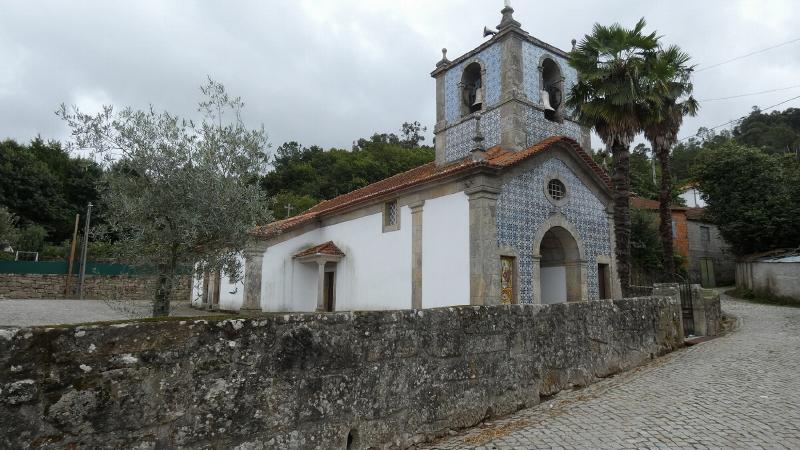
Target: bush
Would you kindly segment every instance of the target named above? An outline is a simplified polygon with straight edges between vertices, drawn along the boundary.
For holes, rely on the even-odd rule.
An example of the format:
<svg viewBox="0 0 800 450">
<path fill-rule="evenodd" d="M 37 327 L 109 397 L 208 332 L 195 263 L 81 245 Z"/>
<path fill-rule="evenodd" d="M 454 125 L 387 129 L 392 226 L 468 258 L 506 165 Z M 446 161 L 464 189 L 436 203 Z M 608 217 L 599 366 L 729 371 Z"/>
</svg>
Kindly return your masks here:
<svg viewBox="0 0 800 450">
<path fill-rule="evenodd" d="M 53 245 L 49 244 L 45 245 L 39 255 L 39 261 L 56 261 L 67 260 L 69 256 L 70 246 L 70 242 L 65 240 L 62 244 L 58 245 Z"/>
<path fill-rule="evenodd" d="M 12 245 L 16 251 L 37 252 L 41 252 L 44 246 L 47 235 L 46 229 L 39 225 L 29 225 L 18 231 L 15 241 Z"/>
</svg>

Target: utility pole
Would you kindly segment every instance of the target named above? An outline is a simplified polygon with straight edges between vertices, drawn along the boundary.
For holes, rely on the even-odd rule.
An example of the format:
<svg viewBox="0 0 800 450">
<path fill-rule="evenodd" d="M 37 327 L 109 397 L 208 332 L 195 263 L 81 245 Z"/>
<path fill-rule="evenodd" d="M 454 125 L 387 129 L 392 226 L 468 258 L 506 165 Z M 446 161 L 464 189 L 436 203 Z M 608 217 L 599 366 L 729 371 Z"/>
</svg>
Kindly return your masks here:
<svg viewBox="0 0 800 450">
<path fill-rule="evenodd" d="M 71 247 L 69 257 L 68 269 L 66 281 L 65 292 L 65 298 L 69 298 L 71 295 L 70 284 L 71 286 L 71 279 L 73 270 L 73 266 L 77 243 L 77 238 L 79 227 L 79 219 L 80 215 L 76 213 L 73 237 L 71 244 Z"/>
<path fill-rule="evenodd" d="M 83 244 L 81 260 L 81 266 L 79 282 L 79 299 L 83 299 L 84 291 L 85 271 L 87 255 L 88 245 L 88 240 L 90 224 L 91 212 L 93 206 L 90 201 L 87 207 L 87 213 L 85 222 Z"/>
</svg>

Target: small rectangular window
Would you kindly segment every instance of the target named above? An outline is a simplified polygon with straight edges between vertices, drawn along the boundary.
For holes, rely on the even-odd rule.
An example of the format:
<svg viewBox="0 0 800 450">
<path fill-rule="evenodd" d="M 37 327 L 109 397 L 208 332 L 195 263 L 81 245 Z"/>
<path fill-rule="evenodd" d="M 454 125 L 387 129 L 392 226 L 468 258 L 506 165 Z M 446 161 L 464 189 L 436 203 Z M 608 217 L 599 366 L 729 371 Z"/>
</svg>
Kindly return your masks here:
<svg viewBox="0 0 800 450">
<path fill-rule="evenodd" d="M 672 227 L 672 235 L 673 239 L 677 238 L 677 228 L 676 221 L 673 219 L 671 223 Z"/>
<path fill-rule="evenodd" d="M 399 208 L 396 200 L 392 200 L 384 204 L 383 215 L 383 232 L 391 231 L 395 231 L 399 229 Z"/>
<path fill-rule="evenodd" d="M 706 243 L 710 242 L 710 228 L 706 226 L 702 226 L 700 227 L 701 231 L 701 240 Z"/>
</svg>

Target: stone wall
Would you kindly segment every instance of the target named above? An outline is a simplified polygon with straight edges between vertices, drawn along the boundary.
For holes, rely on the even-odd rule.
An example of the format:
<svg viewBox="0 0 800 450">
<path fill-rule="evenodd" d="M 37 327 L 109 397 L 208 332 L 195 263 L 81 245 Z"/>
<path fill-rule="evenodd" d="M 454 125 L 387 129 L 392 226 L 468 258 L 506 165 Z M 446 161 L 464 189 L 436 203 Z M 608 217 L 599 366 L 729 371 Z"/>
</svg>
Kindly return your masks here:
<svg viewBox="0 0 800 450">
<path fill-rule="evenodd" d="M 800 301 L 800 262 L 752 261 L 742 261 L 737 263 L 736 272 L 736 287 L 742 289 L 750 289 L 758 296 L 779 297 L 792 299 Z"/>
<path fill-rule="evenodd" d="M 538 306 L 528 305 L 470 306 L 420 310 L 287 314 L 275 314 L 247 319 L 150 321 L 77 327 L 0 330 L 0 448 L 186 448 L 253 449 L 276 448 L 400 448 L 539 403 L 539 398 L 636 366 L 682 345 L 679 305 L 664 297 Z"/>
<path fill-rule="evenodd" d="M 84 290 L 84 299 L 115 299 L 138 300 L 152 300 L 157 287 L 157 276 L 100 275 L 86 275 Z M 13 299 L 64 299 L 66 275 L 40 274 L 0 274 L 0 298 Z M 176 301 L 189 301 L 191 294 L 191 281 L 189 276 L 180 276 L 176 281 L 173 287 L 173 294 L 172 299 Z M 77 284 L 77 277 L 73 277 L 71 284 L 74 288 Z"/>
</svg>

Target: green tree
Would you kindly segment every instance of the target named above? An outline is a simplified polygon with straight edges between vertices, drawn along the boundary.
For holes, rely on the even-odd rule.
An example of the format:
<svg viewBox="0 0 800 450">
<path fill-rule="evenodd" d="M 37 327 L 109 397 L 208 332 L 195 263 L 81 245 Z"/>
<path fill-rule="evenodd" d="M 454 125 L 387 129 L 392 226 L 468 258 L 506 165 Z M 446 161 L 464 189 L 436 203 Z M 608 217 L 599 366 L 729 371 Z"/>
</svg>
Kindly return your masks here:
<svg viewBox="0 0 800 450">
<path fill-rule="evenodd" d="M 632 151 L 630 157 L 630 168 L 631 192 L 638 196 L 649 199 L 656 199 L 658 195 L 658 189 L 654 181 L 654 165 L 652 160 L 648 154 L 652 151 L 645 145 L 641 143 L 635 146 Z"/>
<path fill-rule="evenodd" d="M 659 232 L 661 237 L 663 270 L 668 274 L 675 274 L 671 207 L 673 192 L 670 151 L 677 141 L 677 136 L 685 115 L 695 116 L 699 105 L 692 96 L 693 86 L 690 79 L 694 67 L 688 65 L 689 55 L 676 46 L 661 49 L 649 58 L 646 73 L 649 79 L 647 84 L 653 92 L 651 96 L 657 99 L 650 109 L 650 114 L 645 118 L 644 135 L 651 145 L 655 156 L 658 160 L 661 171 L 659 195 Z"/>
<path fill-rule="evenodd" d="M 47 236 L 47 232 L 42 226 L 30 224 L 21 229 L 17 230 L 13 244 L 14 249 L 18 251 L 33 252 L 40 252 L 43 250 Z"/>
<path fill-rule="evenodd" d="M 630 145 L 635 135 L 642 130 L 642 119 L 653 104 L 660 99 L 648 97 L 649 90 L 645 88 L 644 71 L 647 59 L 658 47 L 658 38 L 655 33 L 644 34 L 645 20 L 641 19 L 633 29 L 627 29 L 617 24 L 606 26 L 595 24 L 591 34 L 585 36 L 569 55 L 569 64 L 578 71 L 578 80 L 567 96 L 567 105 L 574 110 L 580 122 L 594 128 L 612 154 L 613 166 L 611 177 L 613 184 L 615 233 L 618 274 L 625 295 L 629 292 L 631 263 L 630 236 L 631 224 L 629 203 L 630 191 Z"/>
<path fill-rule="evenodd" d="M 292 213 L 297 214 L 319 202 L 354 190 L 396 174 L 429 162 L 434 159 L 434 148 L 419 145 L 422 141 L 421 133 L 425 130 L 417 122 L 403 124 L 401 136 L 390 133 L 376 133 L 372 137 L 359 139 L 354 144 L 352 150 L 332 149 L 326 151 L 318 146 L 306 147 L 294 141 L 285 143 L 276 149 L 272 163 L 272 170 L 261 179 L 261 185 L 267 192 L 276 193 L 271 205 L 274 218 L 285 218 L 287 214 L 285 206 L 289 203 L 294 207 Z"/>
<path fill-rule="evenodd" d="M 631 210 L 631 249 L 633 278 L 639 280 L 636 284 L 648 284 L 661 270 L 663 252 L 660 244 L 658 227 L 656 217 L 652 212 L 635 208 Z"/>
<path fill-rule="evenodd" d="M 0 251 L 3 251 L 6 246 L 15 242 L 16 236 L 16 225 L 17 219 L 5 206 L 0 206 Z"/>
<path fill-rule="evenodd" d="M 71 237 L 75 214 L 84 211 L 88 202 L 96 202 L 98 195 L 97 185 L 102 175 L 102 170 L 98 164 L 86 159 L 70 157 L 70 153 L 55 141 L 46 142 L 38 138 L 25 145 L 10 140 L 0 142 L 0 204 L 4 205 L 18 217 L 21 226 L 36 224 L 44 227 L 49 237 L 55 243 Z"/>
<path fill-rule="evenodd" d="M 800 243 L 800 163 L 792 156 L 768 154 L 756 149 L 732 142 L 709 148 L 699 157 L 693 171 L 707 204 L 707 211 L 718 226 L 721 234 L 731 245 L 735 254 L 742 255 L 784 247 L 797 247 Z"/>
<path fill-rule="evenodd" d="M 768 153 L 785 153 L 800 154 L 800 108 L 790 108 L 783 111 L 773 111 L 769 113 L 763 113 L 758 107 L 754 107 L 752 112 L 733 129 L 733 136 L 739 143 L 758 148 Z"/>
<path fill-rule="evenodd" d="M 221 270 L 234 280 L 241 277 L 241 269 L 237 256 L 246 244 L 248 232 L 255 224 L 269 219 L 266 196 L 256 182 L 266 165 L 267 138 L 263 129 L 247 129 L 239 117 L 243 101 L 229 96 L 221 84 L 210 79 L 201 89 L 204 96 L 199 108 L 204 117 L 198 122 L 183 120 L 166 112 L 138 111 L 127 107 L 116 113 L 110 105 L 97 115 L 89 115 L 62 105 L 60 115 L 72 130 L 76 148 L 90 149 L 103 156 L 107 165 L 115 164 L 114 169 L 107 171 L 101 202 L 104 206 L 109 229 L 114 232 L 128 251 L 125 258 L 158 267 L 159 282 L 153 305 L 153 316 L 168 315 L 173 279 L 180 265 L 194 265 L 199 272 Z"/>
</svg>

